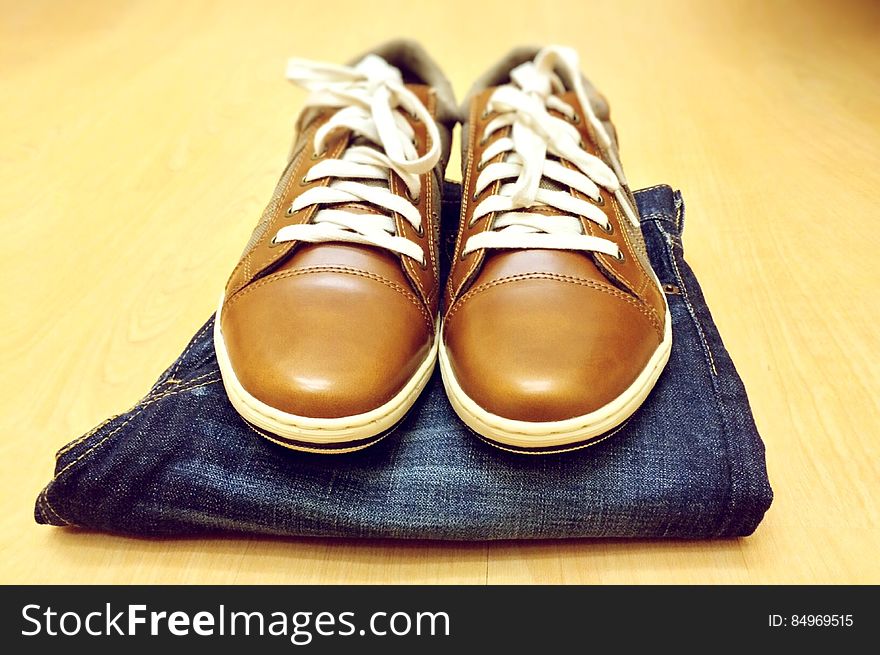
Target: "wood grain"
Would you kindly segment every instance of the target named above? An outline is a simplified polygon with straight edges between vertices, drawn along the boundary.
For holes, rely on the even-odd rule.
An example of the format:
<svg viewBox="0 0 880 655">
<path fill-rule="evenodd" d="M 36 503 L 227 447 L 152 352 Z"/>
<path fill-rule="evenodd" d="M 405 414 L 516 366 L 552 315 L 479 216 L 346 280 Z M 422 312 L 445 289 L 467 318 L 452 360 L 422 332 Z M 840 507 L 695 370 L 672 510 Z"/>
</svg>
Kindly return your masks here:
<svg viewBox="0 0 880 655">
<path fill-rule="evenodd" d="M 65 3 L 0 2 L 0 185 L 2 293 L 2 490 L 0 582 L 880 582 L 880 473 L 878 209 L 880 173 L 880 7 L 869 0 L 699 2 L 354 2 L 300 3 L 142 1 Z M 54 450 L 138 398 L 208 314 L 279 173 L 302 95 L 283 83 L 283 63 L 290 54 L 338 61 L 396 34 L 420 38 L 443 65 L 460 97 L 474 78 L 515 43 L 562 42 L 578 47 L 588 74 L 611 100 L 629 178 L 635 188 L 666 181 L 684 191 L 688 206 L 685 246 L 729 349 L 746 383 L 767 452 L 776 501 L 756 534 L 749 539 L 712 542 L 589 541 L 457 544 L 258 539 L 142 540 L 39 527 L 32 522 L 32 500 L 50 476 Z"/>
</svg>

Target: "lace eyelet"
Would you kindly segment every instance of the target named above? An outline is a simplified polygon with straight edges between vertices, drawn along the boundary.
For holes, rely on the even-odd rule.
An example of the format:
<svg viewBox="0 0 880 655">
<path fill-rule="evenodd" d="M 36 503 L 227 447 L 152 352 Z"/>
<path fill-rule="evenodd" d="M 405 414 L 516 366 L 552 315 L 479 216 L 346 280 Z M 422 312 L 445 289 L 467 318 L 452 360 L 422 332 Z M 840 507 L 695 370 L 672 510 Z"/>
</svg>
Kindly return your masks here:
<svg viewBox="0 0 880 655">
<path fill-rule="evenodd" d="M 602 229 L 605 233 L 610 235 L 614 233 L 614 227 L 613 225 L 609 220 L 606 227 L 606 225 L 600 225 L 600 229 Z"/>
<path fill-rule="evenodd" d="M 307 178 L 307 174 L 301 177 L 300 184 L 302 186 L 306 186 L 311 183 L 305 178 Z"/>
<path fill-rule="evenodd" d="M 326 155 L 327 151 L 326 150 L 322 153 L 313 152 L 311 158 L 314 160 L 320 159 Z"/>
<path fill-rule="evenodd" d="M 472 202 L 476 202 L 478 199 L 480 195 L 479 193 L 475 192 L 471 195 L 471 200 Z"/>
<path fill-rule="evenodd" d="M 571 118 L 570 116 L 570 122 L 575 125 L 577 125 L 581 123 L 581 119 L 579 114 L 575 113 Z"/>
<path fill-rule="evenodd" d="M 286 213 L 285 211 L 286 216 L 291 216 L 295 213 L 294 212 L 292 205 L 287 208 Z"/>
<path fill-rule="evenodd" d="M 619 262 L 625 262 L 626 259 L 624 254 L 622 250 L 618 250 L 618 255 L 614 258 Z"/>
<path fill-rule="evenodd" d="M 420 226 L 416 229 L 416 233 L 418 237 L 423 238 L 425 235 L 425 228 L 423 223 L 419 225 Z"/>
<path fill-rule="evenodd" d="M 481 120 L 488 120 L 490 116 L 491 115 L 489 110 L 485 108 L 484 109 L 480 116 Z"/>
<path fill-rule="evenodd" d="M 482 161 L 478 163 L 477 167 L 477 171 L 481 171 L 485 168 L 486 164 L 486 162 L 482 162 Z"/>
<path fill-rule="evenodd" d="M 275 237 L 273 237 L 267 244 L 269 248 L 274 248 L 280 245 L 275 239 Z"/>
<path fill-rule="evenodd" d="M 594 199 L 594 203 L 598 206 L 603 206 L 605 205 L 605 201 L 604 197 L 600 194 L 598 198 Z"/>
</svg>

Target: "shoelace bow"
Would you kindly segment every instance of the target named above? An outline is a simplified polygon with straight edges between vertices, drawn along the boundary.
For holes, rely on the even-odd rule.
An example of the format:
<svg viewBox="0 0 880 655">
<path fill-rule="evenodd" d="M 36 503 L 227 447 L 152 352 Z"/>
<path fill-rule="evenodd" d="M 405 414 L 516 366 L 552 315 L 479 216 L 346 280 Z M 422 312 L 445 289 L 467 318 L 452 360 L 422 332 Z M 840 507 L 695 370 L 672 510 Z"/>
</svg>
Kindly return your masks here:
<svg viewBox="0 0 880 655">
<path fill-rule="evenodd" d="M 597 203 L 600 199 L 600 186 L 613 193 L 635 227 L 639 222 L 614 171 L 603 161 L 583 150 L 578 129 L 568 121 L 579 120 L 574 109 L 554 94 L 565 89 L 555 69 L 558 65 L 570 81 L 582 108 L 605 149 L 611 151 L 612 140 L 593 110 L 583 85 L 576 53 L 571 49 L 554 46 L 542 49 L 534 59 L 511 70 L 511 83 L 497 88 L 488 101 L 487 111 L 496 115 L 486 126 L 482 136 L 484 141 L 500 129 L 511 128 L 509 135 L 501 136 L 486 148 L 479 163 L 481 171 L 475 183 L 474 198 L 495 182 L 502 182 L 497 192 L 485 198 L 474 208 L 473 222 L 490 213 L 497 213 L 491 229 L 469 237 L 462 254 L 481 249 L 546 248 L 597 252 L 620 258 L 622 253 L 612 240 L 585 234 L 579 217 L 583 217 L 610 231 L 611 227 L 604 213 L 595 205 L 568 192 L 540 186 L 543 178 L 581 192 Z M 550 215 L 532 210 L 543 207 L 554 208 L 564 213 Z M 568 120 L 552 115 L 550 109 L 562 113 Z M 560 160 L 571 162 L 577 170 L 564 166 Z M 503 154 L 500 161 L 487 163 Z"/>
<path fill-rule="evenodd" d="M 421 195 L 420 175 L 430 171 L 440 159 L 440 141 L 438 129 L 426 107 L 404 84 L 400 72 L 378 56 L 369 55 L 353 67 L 341 66 L 296 59 L 288 61 L 287 79 L 311 92 L 304 107 L 330 107 L 338 109 L 329 120 L 316 131 L 313 144 L 315 156 L 322 154 L 332 133 L 340 129 L 350 130 L 353 135 L 376 145 L 349 145 L 339 158 L 323 160 L 312 166 L 304 181 L 309 182 L 325 177 L 333 178 L 329 185 L 313 187 L 300 194 L 289 209 L 290 213 L 312 206 L 318 206 L 310 223 L 281 227 L 273 238 L 276 243 L 292 241 L 317 242 L 339 241 L 377 246 L 412 258 L 424 264 L 424 253 L 419 245 L 397 234 L 393 213 L 399 214 L 417 230 L 421 231 L 422 217 L 414 204 L 388 188 L 392 171 L 401 177 L 413 201 Z M 426 124 L 431 148 L 420 157 L 414 144 L 414 130 L 401 112 L 406 112 Z M 389 216 L 334 208 L 344 203 L 367 203 L 388 211 Z M 385 182 L 379 185 L 363 183 L 366 180 Z"/>
</svg>

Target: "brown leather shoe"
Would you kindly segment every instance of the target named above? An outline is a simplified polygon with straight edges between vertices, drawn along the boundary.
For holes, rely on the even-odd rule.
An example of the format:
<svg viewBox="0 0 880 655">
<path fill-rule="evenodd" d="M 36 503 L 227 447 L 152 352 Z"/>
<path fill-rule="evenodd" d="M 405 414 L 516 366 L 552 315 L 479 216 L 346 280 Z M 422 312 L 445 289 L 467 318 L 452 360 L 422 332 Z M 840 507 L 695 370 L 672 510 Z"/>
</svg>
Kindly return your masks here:
<svg viewBox="0 0 880 655">
<path fill-rule="evenodd" d="M 287 76 L 311 92 L 297 124 L 298 134 L 287 165 L 274 194 L 228 282 L 215 325 L 215 347 L 226 390 L 235 409 L 264 436 L 284 446 L 307 451 L 346 452 L 368 446 L 386 434 L 404 417 L 431 376 L 437 353 L 438 269 L 437 256 L 441 184 L 450 146 L 450 131 L 457 114 L 448 82 L 418 45 L 400 41 L 383 45 L 347 67 L 292 59 Z"/>
<path fill-rule="evenodd" d="M 663 292 L 647 258 L 634 199 L 627 188 L 617 154 L 616 139 L 605 101 L 580 74 L 576 53 L 564 47 L 515 50 L 477 83 L 465 105 L 468 120 L 463 128 L 463 205 L 454 261 L 447 287 L 440 362 L 448 397 L 459 416 L 483 438 L 506 449 L 534 453 L 564 451 L 586 446 L 608 437 L 643 403 L 669 358 L 672 328 Z"/>
</svg>

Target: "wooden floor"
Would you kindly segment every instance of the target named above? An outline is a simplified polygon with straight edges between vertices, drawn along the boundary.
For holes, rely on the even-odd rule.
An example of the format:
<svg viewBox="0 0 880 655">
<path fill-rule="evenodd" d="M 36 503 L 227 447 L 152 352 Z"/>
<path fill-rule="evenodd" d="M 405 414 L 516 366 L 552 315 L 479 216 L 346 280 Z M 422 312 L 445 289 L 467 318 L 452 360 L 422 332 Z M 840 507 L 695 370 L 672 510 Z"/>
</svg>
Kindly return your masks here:
<svg viewBox="0 0 880 655">
<path fill-rule="evenodd" d="M 494 583 L 529 582 L 880 582 L 880 337 L 880 268 L 880 5 L 871 0 L 711 2 L 518 2 L 173 2 L 3 2 L 0 8 L 0 259 L 3 269 L 0 397 L 2 401 L 2 489 L 0 582 L 401 582 Z M 33 499 L 51 475 L 54 450 L 138 398 L 214 308 L 217 296 L 281 170 L 302 94 L 283 82 L 283 64 L 290 54 L 339 61 L 396 34 L 419 38 L 444 66 L 460 97 L 474 78 L 515 43 L 562 42 L 578 47 L 587 73 L 611 100 L 629 178 L 635 188 L 665 182 L 682 189 L 689 207 L 685 249 L 749 392 L 777 499 L 753 538 L 708 542 L 588 541 L 456 545 L 322 540 L 225 539 L 152 541 L 36 526 L 32 517 Z"/>
</svg>

